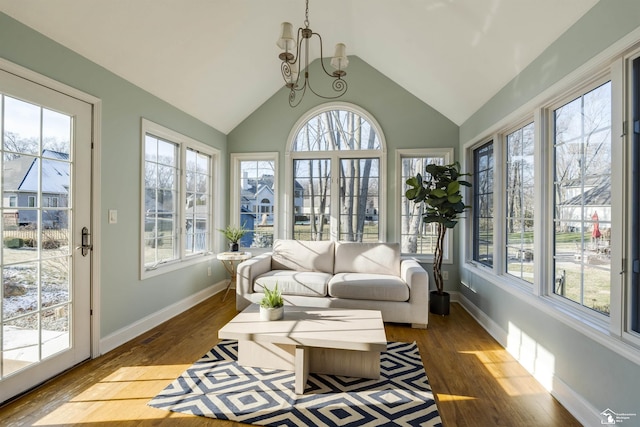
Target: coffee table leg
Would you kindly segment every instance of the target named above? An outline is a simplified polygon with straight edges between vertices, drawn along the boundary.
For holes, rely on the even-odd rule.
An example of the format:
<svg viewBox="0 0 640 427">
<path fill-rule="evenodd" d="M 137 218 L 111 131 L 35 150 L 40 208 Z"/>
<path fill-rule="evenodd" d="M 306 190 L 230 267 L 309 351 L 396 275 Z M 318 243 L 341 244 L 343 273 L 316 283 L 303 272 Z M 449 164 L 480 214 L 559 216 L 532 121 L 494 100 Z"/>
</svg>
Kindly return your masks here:
<svg viewBox="0 0 640 427">
<path fill-rule="evenodd" d="M 304 392 L 309 372 L 309 349 L 301 346 L 296 346 L 295 353 L 295 394 L 304 394 Z"/>
</svg>

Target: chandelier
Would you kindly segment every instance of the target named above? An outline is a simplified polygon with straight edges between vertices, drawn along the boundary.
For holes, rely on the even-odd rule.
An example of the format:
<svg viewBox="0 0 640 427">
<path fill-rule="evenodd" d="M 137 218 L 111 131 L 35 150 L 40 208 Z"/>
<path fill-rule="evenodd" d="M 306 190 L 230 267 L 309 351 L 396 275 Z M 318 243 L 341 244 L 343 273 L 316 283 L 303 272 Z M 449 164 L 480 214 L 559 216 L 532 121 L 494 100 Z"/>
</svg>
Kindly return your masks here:
<svg viewBox="0 0 640 427">
<path fill-rule="evenodd" d="M 281 71 L 286 87 L 290 89 L 289 98 L 290 107 L 296 107 L 302 100 L 307 88 L 317 96 L 326 99 L 335 99 L 347 92 L 347 82 L 341 78 L 347 75 L 344 70 L 348 65 L 349 61 L 346 55 L 346 46 L 342 42 L 336 45 L 334 56 L 330 62 L 335 71 L 329 73 L 325 67 L 323 57 L 322 39 L 320 35 L 309 28 L 309 13 L 308 0 L 306 0 L 306 6 L 304 28 L 298 28 L 296 40 L 293 37 L 292 24 L 288 22 L 281 23 L 281 35 L 277 42 L 277 46 L 284 51 L 278 55 L 281 62 Z M 333 80 L 331 87 L 335 93 L 328 95 L 322 95 L 312 88 L 309 73 L 309 47 L 311 36 L 317 36 L 319 40 L 320 52 L 320 62 L 322 69 L 327 76 Z M 301 69 L 305 70 L 302 79 L 300 73 Z M 295 55 L 292 53 L 295 47 Z"/>
</svg>

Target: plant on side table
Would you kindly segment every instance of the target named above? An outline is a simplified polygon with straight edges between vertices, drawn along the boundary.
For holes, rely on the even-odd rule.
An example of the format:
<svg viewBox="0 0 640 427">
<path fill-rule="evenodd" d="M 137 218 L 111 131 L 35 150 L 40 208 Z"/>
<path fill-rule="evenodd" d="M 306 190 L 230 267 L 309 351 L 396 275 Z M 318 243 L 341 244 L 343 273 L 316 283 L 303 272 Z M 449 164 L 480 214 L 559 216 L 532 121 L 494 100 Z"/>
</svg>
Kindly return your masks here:
<svg viewBox="0 0 640 427">
<path fill-rule="evenodd" d="M 284 312 L 284 301 L 281 292 L 278 288 L 277 282 L 273 290 L 271 290 L 266 286 L 263 287 L 264 291 L 264 295 L 260 302 L 260 320 L 278 320 L 282 319 Z"/>
<path fill-rule="evenodd" d="M 419 174 L 406 180 L 407 185 L 411 187 L 405 193 L 407 199 L 424 204 L 423 223 L 437 223 L 437 237 L 434 255 L 433 268 L 434 278 L 437 290 L 430 293 L 430 312 L 443 315 L 449 314 L 450 294 L 444 291 L 444 283 L 441 270 L 443 259 L 444 240 L 447 229 L 456 227 L 457 220 L 466 209 L 470 207 L 464 204 L 460 186 L 472 187 L 470 183 L 460 178 L 471 175 L 467 173 L 460 173 L 460 166 L 459 161 L 448 165 L 430 164 L 426 166 L 426 177 Z"/>
<path fill-rule="evenodd" d="M 229 225 L 223 229 L 218 229 L 225 237 L 229 242 L 229 252 L 236 252 L 239 250 L 239 246 L 238 241 L 249 231 L 242 227 L 238 227 Z"/>
</svg>

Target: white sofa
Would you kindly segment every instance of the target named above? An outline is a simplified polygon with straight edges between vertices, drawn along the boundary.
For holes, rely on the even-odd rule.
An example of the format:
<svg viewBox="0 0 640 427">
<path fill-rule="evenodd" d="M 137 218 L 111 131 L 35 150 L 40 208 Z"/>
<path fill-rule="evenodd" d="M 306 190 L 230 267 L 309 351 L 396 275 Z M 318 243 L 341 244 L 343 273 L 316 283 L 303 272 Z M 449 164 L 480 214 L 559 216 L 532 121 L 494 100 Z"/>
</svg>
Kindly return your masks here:
<svg viewBox="0 0 640 427">
<path fill-rule="evenodd" d="M 415 328 L 427 328 L 429 299 L 428 275 L 415 259 L 401 259 L 399 243 L 370 243 L 315 241 L 275 240 L 272 252 L 257 256 L 238 265 L 237 270 L 236 299 L 237 310 L 241 311 L 252 303 L 258 303 L 263 295 L 263 286 L 273 289 L 277 283 L 285 299 L 285 305 L 363 309 L 373 309 L 381 311 L 384 322 L 409 323 Z"/>
</svg>

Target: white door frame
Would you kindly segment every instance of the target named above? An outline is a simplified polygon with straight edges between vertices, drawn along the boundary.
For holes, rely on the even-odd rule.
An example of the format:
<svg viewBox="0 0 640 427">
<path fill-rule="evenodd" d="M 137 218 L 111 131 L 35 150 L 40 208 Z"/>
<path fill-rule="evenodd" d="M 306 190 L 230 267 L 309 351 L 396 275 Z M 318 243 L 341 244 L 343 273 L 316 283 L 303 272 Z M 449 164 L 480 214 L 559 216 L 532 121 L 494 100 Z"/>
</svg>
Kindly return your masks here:
<svg viewBox="0 0 640 427">
<path fill-rule="evenodd" d="M 35 83 L 49 88 L 92 105 L 92 128 L 91 132 L 92 142 L 91 200 L 91 209 L 90 228 L 92 236 L 91 242 L 98 242 L 93 248 L 91 263 L 90 291 L 91 295 L 91 347 L 90 352 L 92 360 L 101 354 L 100 343 L 100 254 L 101 231 L 100 227 L 101 221 L 100 198 L 101 178 L 100 152 L 101 146 L 100 142 L 101 130 L 101 100 L 91 95 L 4 59 L 0 56 L 0 69 Z"/>
</svg>

